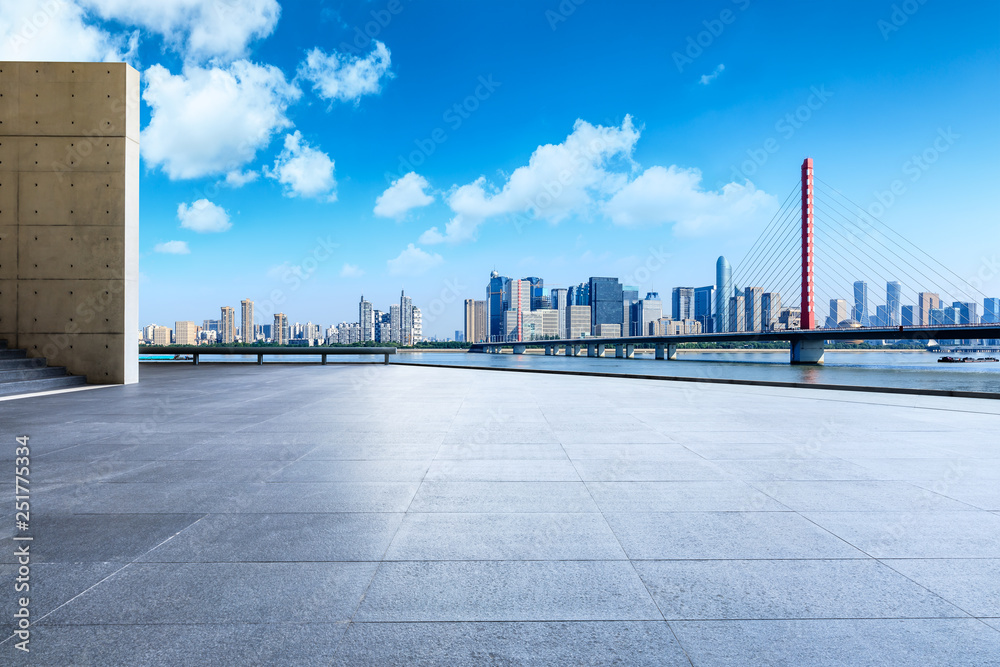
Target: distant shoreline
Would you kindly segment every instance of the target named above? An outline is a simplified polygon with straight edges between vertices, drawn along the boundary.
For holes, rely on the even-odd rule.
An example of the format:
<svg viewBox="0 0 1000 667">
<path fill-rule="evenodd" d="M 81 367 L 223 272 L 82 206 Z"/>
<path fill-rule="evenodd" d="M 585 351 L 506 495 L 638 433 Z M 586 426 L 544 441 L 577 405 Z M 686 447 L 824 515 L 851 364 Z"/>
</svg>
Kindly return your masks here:
<svg viewBox="0 0 1000 667">
<path fill-rule="evenodd" d="M 677 354 L 734 353 L 778 353 L 789 354 L 789 348 L 735 349 L 678 348 Z M 939 354 L 920 349 L 847 349 L 827 348 L 825 352 L 864 353 L 878 353 L 891 352 Z M 406 348 L 397 348 L 397 354 L 408 353 L 470 353 L 465 349 L 429 348 L 422 349 Z M 544 354 L 544 349 L 527 349 L 524 354 Z M 635 352 L 654 352 L 653 348 L 636 348 Z"/>
</svg>

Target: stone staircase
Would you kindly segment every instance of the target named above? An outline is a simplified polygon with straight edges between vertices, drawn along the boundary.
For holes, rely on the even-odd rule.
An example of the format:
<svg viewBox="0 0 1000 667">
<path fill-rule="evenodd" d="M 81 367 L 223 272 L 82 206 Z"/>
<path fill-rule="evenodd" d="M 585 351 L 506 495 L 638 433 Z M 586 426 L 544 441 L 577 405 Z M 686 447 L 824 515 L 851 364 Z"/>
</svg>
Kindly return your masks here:
<svg viewBox="0 0 1000 667">
<path fill-rule="evenodd" d="M 86 377 L 69 375 L 64 367 L 48 367 L 44 358 L 27 358 L 26 350 L 12 349 L 8 348 L 6 340 L 0 340 L 0 396 L 4 396 L 40 392 L 86 385 Z"/>
</svg>

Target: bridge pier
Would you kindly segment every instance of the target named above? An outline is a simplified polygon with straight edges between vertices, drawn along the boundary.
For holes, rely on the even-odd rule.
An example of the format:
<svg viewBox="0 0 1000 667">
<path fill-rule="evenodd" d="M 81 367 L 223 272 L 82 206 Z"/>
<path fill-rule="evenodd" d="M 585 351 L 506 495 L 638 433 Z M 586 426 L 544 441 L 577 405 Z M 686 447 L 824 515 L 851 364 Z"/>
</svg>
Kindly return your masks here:
<svg viewBox="0 0 1000 667">
<path fill-rule="evenodd" d="M 587 344 L 587 357 L 597 357 L 597 346 L 594 344 Z"/>
<path fill-rule="evenodd" d="M 664 360 L 664 344 L 655 344 L 655 348 L 654 357 L 657 360 Z"/>
<path fill-rule="evenodd" d="M 520 344 L 515 344 L 513 347 L 513 354 L 524 354 L 526 350 L 526 345 Z"/>
<path fill-rule="evenodd" d="M 544 346 L 544 352 L 545 356 L 553 356 L 554 353 L 553 346 L 549 345 Z"/>
<path fill-rule="evenodd" d="M 623 345 L 619 344 L 618 344 L 614 346 L 615 348 L 615 358 L 624 358 L 624 354 Z"/>
<path fill-rule="evenodd" d="M 625 349 L 625 357 L 630 359 L 634 358 L 635 344 L 626 344 Z"/>
<path fill-rule="evenodd" d="M 667 352 L 667 360 L 677 360 L 677 344 L 668 344 L 666 352 Z"/>
<path fill-rule="evenodd" d="M 791 341 L 790 364 L 811 364 L 820 365 L 824 364 L 824 356 L 825 352 L 823 340 L 800 340 Z"/>
<path fill-rule="evenodd" d="M 597 352 L 596 356 L 599 357 L 604 357 L 607 345 L 603 344 L 598 344 L 597 347 Z"/>
</svg>

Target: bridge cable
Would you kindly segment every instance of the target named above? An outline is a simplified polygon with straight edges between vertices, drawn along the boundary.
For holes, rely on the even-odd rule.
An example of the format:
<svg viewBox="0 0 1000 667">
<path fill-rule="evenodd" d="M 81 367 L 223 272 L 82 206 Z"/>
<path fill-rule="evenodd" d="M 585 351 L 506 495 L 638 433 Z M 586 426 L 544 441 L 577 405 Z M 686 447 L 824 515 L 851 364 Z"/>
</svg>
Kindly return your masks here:
<svg viewBox="0 0 1000 667">
<path fill-rule="evenodd" d="M 955 287 L 965 284 L 984 298 L 986 296 L 967 280 L 963 278 L 887 224 L 869 213 L 841 192 L 820 179 L 815 179 L 820 181 L 824 186 L 854 206 L 864 215 L 875 221 L 894 234 L 956 278 L 958 280 L 957 284 L 929 265 L 926 266 Z M 972 297 L 971 293 L 960 287 L 959 294 L 964 294 Z M 842 204 L 841 207 L 847 209 Z"/>
</svg>

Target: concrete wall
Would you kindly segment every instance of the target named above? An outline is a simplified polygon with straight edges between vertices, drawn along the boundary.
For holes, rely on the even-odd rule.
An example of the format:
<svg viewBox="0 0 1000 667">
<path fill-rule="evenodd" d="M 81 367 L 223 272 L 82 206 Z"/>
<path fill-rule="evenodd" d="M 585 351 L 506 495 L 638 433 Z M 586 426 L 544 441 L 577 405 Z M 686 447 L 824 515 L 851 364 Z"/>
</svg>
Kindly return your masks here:
<svg viewBox="0 0 1000 667">
<path fill-rule="evenodd" d="M 33 356 L 42 356 L 93 383 L 130 383 L 138 380 L 138 320 L 139 72 L 124 64 L 0 62 L 0 336 Z"/>
</svg>

